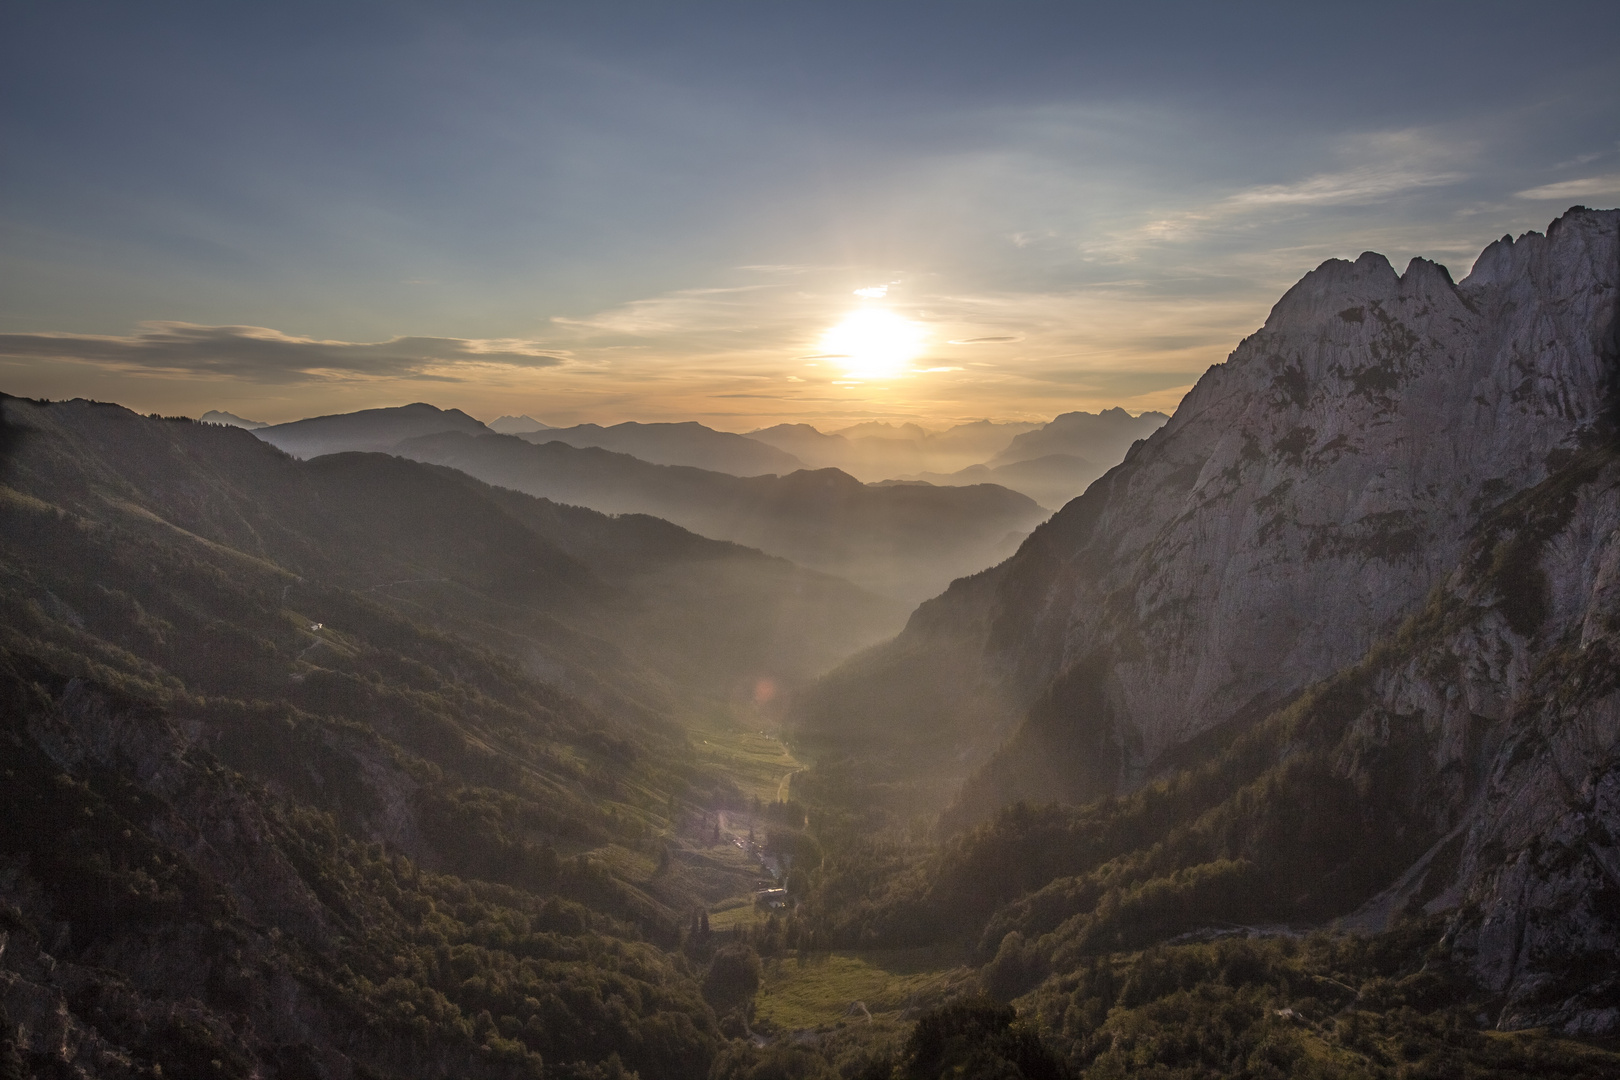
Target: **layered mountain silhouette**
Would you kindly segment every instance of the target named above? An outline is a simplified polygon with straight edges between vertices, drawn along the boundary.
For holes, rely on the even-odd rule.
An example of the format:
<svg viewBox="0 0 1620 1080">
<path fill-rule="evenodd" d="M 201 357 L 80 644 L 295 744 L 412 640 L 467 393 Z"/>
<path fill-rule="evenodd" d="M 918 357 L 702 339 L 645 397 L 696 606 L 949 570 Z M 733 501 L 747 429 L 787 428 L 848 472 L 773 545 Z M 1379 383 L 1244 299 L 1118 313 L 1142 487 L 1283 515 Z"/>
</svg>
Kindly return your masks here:
<svg viewBox="0 0 1620 1080">
<path fill-rule="evenodd" d="M 199 418 L 201 422 L 222 424 L 251 430 L 270 426 L 268 423 L 247 419 L 225 411 L 212 410 L 205 413 Z"/>
<path fill-rule="evenodd" d="M 687 678 L 704 671 L 720 689 L 763 676 L 792 680 L 814 672 L 864 634 L 874 639 L 895 622 L 895 605 L 847 584 L 738 545 L 697 536 L 659 519 L 633 514 L 616 517 L 489 487 L 463 473 L 380 454 L 341 453 L 301 463 L 235 428 L 179 422 L 158 425 L 119 408 L 79 402 L 42 406 L 9 399 L 5 409 L 18 447 L 7 466 L 12 490 L 100 519 L 163 522 L 165 527 L 272 563 L 296 575 L 406 607 L 428 622 L 436 611 L 500 637 L 544 614 L 546 629 L 524 646 L 538 666 L 577 686 L 645 683 L 650 672 Z M 703 645 L 690 634 L 665 634 L 668 621 L 705 629 Z M 613 665 L 602 659 L 606 642 L 623 655 Z"/>
<path fill-rule="evenodd" d="M 605 427 L 593 423 L 517 434 L 534 443 L 561 442 L 577 447 L 597 447 L 630 455 L 653 464 L 689 466 L 739 476 L 789 473 L 803 469 L 805 463 L 791 454 L 746 436 L 713 430 L 695 422 L 673 423 L 648 423 L 628 422 Z"/>
<path fill-rule="evenodd" d="M 1053 455 L 1064 455 L 1082 458 L 1109 468 L 1121 460 L 1134 442 L 1147 437 L 1170 419 L 1161 412 L 1149 411 L 1134 417 L 1122 408 L 1111 408 L 1095 414 L 1079 411 L 1062 414 L 1043 426 L 1015 436 L 1006 447 L 985 463 L 993 468 L 1030 461 Z"/>
<path fill-rule="evenodd" d="M 486 433 L 491 429 L 457 409 L 443 410 L 423 402 L 405 406 L 373 409 L 311 418 L 253 429 L 258 437 L 296 457 L 307 458 L 348 451 L 385 451 L 404 439 L 446 431 Z"/>
<path fill-rule="evenodd" d="M 750 432 L 748 437 L 792 453 L 813 468 L 837 468 L 867 482 L 907 477 L 930 470 L 941 474 L 984 462 L 1006 448 L 1013 437 L 1036 428 L 1038 424 L 976 421 L 935 432 L 911 423 L 897 425 L 872 421 L 827 434 L 807 424 L 783 424 Z"/>
<path fill-rule="evenodd" d="M 978 464 L 947 474 L 926 472 L 898 478 L 895 482 L 929 483 L 938 486 L 959 486 L 983 483 L 994 483 L 1022 493 L 1047 507 L 1060 507 L 1084 491 L 1090 483 L 1105 472 L 1107 467 L 1076 455 L 1057 453 L 996 466 Z"/>
<path fill-rule="evenodd" d="M 1028 495 L 1046 507 L 1060 508 L 1120 460 L 1133 442 L 1151 434 L 1168 419 L 1163 413 L 1147 412 L 1135 417 L 1117 407 L 1095 414 L 1076 412 L 1062 414 L 1046 425 L 1018 434 L 990 460 L 949 473 L 924 472 L 896 478 L 949 486 L 993 482 Z"/>
<path fill-rule="evenodd" d="M 548 429 L 550 426 L 525 414 L 517 416 L 506 415 L 488 423 L 488 429 L 501 434 L 524 434 Z"/>
<path fill-rule="evenodd" d="M 644 513 L 664 518 L 701 534 L 756 547 L 891 596 L 914 599 L 1003 558 L 1047 513 L 1026 496 L 992 485 L 956 487 L 865 485 L 837 469 L 803 470 L 784 476 L 741 477 L 687 467 L 654 465 L 628 455 L 552 442 L 536 445 L 515 437 L 451 432 L 408 440 L 392 448 L 394 453 L 455 468 L 486 482 L 561 502 L 586 505 L 608 513 Z"/>
<path fill-rule="evenodd" d="M 321 417 L 257 429 L 253 434 L 303 459 L 347 451 L 381 451 L 452 467 L 496 485 L 613 514 L 645 514 L 661 517 L 703 535 L 747 545 L 850 580 L 867 589 L 914 602 L 937 591 L 954 578 L 977 571 L 1005 557 L 1047 514 L 1036 501 L 988 483 L 951 491 L 924 485 L 907 492 L 865 485 L 836 469 L 804 470 L 793 456 L 739 435 L 715 431 L 695 423 L 591 425 L 499 435 L 466 414 L 422 404 Z M 635 454 L 607 450 L 596 441 L 634 448 Z M 714 468 L 655 462 L 710 462 Z"/>
<path fill-rule="evenodd" d="M 1444 916 L 1439 949 L 1495 995 L 1489 1019 L 1506 1028 L 1554 1023 L 1571 1032 L 1615 1030 L 1620 987 L 1599 960 L 1620 944 L 1620 797 L 1620 472 L 1615 425 L 1620 353 L 1620 212 L 1574 209 L 1541 233 L 1491 244 L 1462 282 L 1422 258 L 1398 274 L 1381 255 L 1326 262 L 1282 297 L 1263 327 L 1202 378 L 1167 423 L 1029 538 L 1013 558 L 922 605 L 897 640 L 847 663 L 799 703 L 806 737 L 864 746 L 893 773 L 911 770 L 919 795 L 945 796 L 942 773 L 972 773 L 945 820 L 954 827 L 995 819 L 968 837 L 923 893 L 893 897 L 893 916 L 916 927 L 920 902 L 947 926 L 976 926 L 984 948 L 1015 934 L 1008 968 L 1031 975 L 1072 969 L 1088 953 L 1172 934 L 1206 922 L 1319 921 L 1337 916 L 1377 929 L 1398 917 Z M 968 865 L 1016 865 L 1019 850 L 1034 860 L 998 889 L 960 875 Z M 1023 800 L 1086 807 L 1039 820 L 998 809 Z M 1056 445 L 1044 431 L 1018 437 L 1008 454 L 1035 454 Z"/>
</svg>

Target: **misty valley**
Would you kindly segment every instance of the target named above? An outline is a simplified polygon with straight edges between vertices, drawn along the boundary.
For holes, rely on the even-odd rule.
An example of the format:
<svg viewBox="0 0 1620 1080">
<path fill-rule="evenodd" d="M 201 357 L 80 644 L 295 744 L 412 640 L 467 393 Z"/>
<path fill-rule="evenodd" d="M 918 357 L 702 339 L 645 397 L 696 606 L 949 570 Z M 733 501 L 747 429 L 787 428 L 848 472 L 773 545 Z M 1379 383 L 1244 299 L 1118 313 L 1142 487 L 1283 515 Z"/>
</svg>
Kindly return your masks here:
<svg viewBox="0 0 1620 1080">
<path fill-rule="evenodd" d="M 829 1080 L 833 1078 L 1620 1077 L 1620 212 L 1575 208 L 1539 232 L 1492 243 L 1461 282 L 1434 261 L 1330 260 L 1304 277 L 1170 415 L 1113 408 L 1025 424 L 770 426 L 743 434 L 687 422 L 554 426 L 524 414 L 488 422 L 425 402 L 268 424 L 217 411 L 196 419 L 139 414 L 112 402 L 0 400 L 0 1077 Z"/>
</svg>

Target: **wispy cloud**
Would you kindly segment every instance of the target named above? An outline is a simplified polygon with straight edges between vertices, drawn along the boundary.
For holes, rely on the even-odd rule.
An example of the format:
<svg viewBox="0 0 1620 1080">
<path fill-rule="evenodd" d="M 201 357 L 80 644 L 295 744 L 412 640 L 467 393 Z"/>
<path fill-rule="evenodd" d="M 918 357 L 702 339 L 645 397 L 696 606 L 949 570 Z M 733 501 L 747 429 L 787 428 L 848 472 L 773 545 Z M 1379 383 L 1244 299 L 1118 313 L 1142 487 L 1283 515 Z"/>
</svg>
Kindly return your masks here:
<svg viewBox="0 0 1620 1080">
<path fill-rule="evenodd" d="M 635 300 L 583 318 L 553 317 L 552 323 L 570 332 L 583 335 L 617 335 L 635 337 L 660 337 L 690 333 L 722 325 L 729 325 L 734 329 L 752 328 L 749 320 L 758 309 L 754 294 L 769 290 L 779 290 L 786 287 L 772 282 L 738 286 L 679 290 L 654 297 Z"/>
<path fill-rule="evenodd" d="M 1517 192 L 1515 196 L 1522 199 L 1541 200 L 1557 200 L 1579 198 L 1601 198 L 1620 197 L 1620 174 L 1610 174 L 1553 183 Z"/>
<path fill-rule="evenodd" d="M 1320 173 L 1293 183 L 1260 185 L 1235 194 L 1225 201 L 1230 207 L 1259 207 L 1285 205 L 1313 206 L 1366 204 L 1392 195 L 1417 189 L 1450 185 L 1465 180 L 1467 174 L 1457 171 L 1434 171 L 1397 164 L 1361 167 L 1341 172 Z"/>
<path fill-rule="evenodd" d="M 1324 163 L 1340 167 L 1318 169 L 1298 178 L 1254 184 L 1221 194 L 1211 190 L 1204 197 L 1167 212 L 1145 214 L 1081 240 L 1077 247 L 1087 258 L 1104 264 L 1131 262 L 1151 249 L 1222 241 L 1224 263 L 1240 248 L 1263 249 L 1273 223 L 1286 218 L 1297 232 L 1300 221 L 1346 208 L 1379 207 L 1392 200 L 1464 183 L 1479 152 L 1477 144 L 1419 128 L 1345 135 L 1334 142 Z"/>
<path fill-rule="evenodd" d="M 508 339 L 471 339 L 432 337 L 398 337 L 378 342 L 353 342 L 296 337 L 270 328 L 247 326 L 209 326 L 180 322 L 147 322 L 136 335 L 121 336 L 56 333 L 0 333 L 0 356 L 29 360 L 74 360 L 118 368 L 158 372 L 218 375 L 271 384 L 288 384 L 354 376 L 443 380 L 460 363 L 533 369 L 560 365 L 567 357 L 531 341 Z"/>
</svg>

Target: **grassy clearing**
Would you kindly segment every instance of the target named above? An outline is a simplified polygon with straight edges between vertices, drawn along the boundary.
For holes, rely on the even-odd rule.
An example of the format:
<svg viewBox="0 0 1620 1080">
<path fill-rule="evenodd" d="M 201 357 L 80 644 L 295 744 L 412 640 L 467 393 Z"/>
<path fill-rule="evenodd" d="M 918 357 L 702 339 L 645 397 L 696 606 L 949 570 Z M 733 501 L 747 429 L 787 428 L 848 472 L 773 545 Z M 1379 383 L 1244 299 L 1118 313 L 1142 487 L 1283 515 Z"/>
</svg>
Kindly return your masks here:
<svg viewBox="0 0 1620 1080">
<path fill-rule="evenodd" d="M 748 927 L 767 918 L 767 914 L 756 906 L 754 896 L 751 894 L 724 901 L 710 912 L 710 926 L 714 931 Z"/>
<path fill-rule="evenodd" d="M 975 979 L 973 971 L 961 965 L 961 956 L 952 949 L 919 949 L 818 954 L 801 959 L 789 957 L 768 961 L 756 1005 L 759 1019 L 788 1030 L 834 1026 L 841 1020 L 866 1020 L 858 1009 L 850 1016 L 852 1002 L 863 1002 L 876 1021 L 897 1019 L 908 1009 L 929 1007 Z"/>
<path fill-rule="evenodd" d="M 752 717 L 728 717 L 711 713 L 692 719 L 687 728 L 700 759 L 722 771 L 734 781 L 745 796 L 767 802 L 777 800 L 783 792 L 785 778 L 804 767 L 781 740 L 762 729 Z"/>
</svg>

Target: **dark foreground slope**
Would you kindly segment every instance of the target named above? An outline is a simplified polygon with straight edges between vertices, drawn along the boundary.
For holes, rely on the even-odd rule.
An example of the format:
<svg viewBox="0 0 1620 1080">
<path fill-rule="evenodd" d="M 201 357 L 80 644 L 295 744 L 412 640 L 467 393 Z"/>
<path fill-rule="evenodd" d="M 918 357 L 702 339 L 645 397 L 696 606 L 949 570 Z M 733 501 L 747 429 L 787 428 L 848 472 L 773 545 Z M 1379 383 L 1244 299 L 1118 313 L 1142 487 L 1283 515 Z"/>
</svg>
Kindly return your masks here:
<svg viewBox="0 0 1620 1080">
<path fill-rule="evenodd" d="M 686 664 L 706 686 L 702 641 L 639 651 L 634 635 L 602 636 L 647 613 L 721 622 L 724 601 L 817 590 L 826 579 L 653 521 L 614 519 L 496 491 L 450 471 L 371 454 L 297 462 L 241 431 L 80 402 L 45 406 L 6 398 L 0 505 L 0 981 L 0 1053 L 31 1075 L 208 1077 L 539 1076 L 600 1075 L 593 1065 L 615 1054 L 645 1077 L 704 1076 L 722 1041 L 694 970 L 674 950 L 693 904 L 712 899 L 713 867 L 694 877 L 671 828 L 680 817 L 726 800 L 726 780 L 705 768 L 661 708 L 683 691 L 670 674 Z M 720 594 L 699 598 L 661 580 L 695 562 Z M 746 580 L 725 584 L 732 563 Z"/>
<path fill-rule="evenodd" d="M 835 805 L 865 782 L 869 804 L 892 796 L 831 751 L 856 731 L 894 763 L 923 762 L 912 796 L 937 792 L 953 746 L 970 759 L 988 750 L 983 732 L 1014 732 L 968 781 L 944 822 L 957 832 L 941 853 L 826 882 L 828 932 L 847 940 L 971 940 L 1005 990 L 1052 992 L 1106 955 L 1240 926 L 1337 924 L 1371 931 L 1416 919 L 1426 936 L 1424 970 L 1456 981 L 1439 996 L 1477 1025 L 1612 1034 L 1620 1029 L 1620 987 L 1609 963 L 1620 937 L 1620 462 L 1614 417 L 1620 213 L 1572 211 L 1542 235 L 1492 245 L 1463 284 L 1418 261 L 1399 279 L 1377 256 L 1323 266 L 1288 294 L 1263 329 L 1202 381 L 1168 425 L 1034 535 L 1014 559 L 921 607 L 899 640 L 851 660 L 805 697 L 798 716 L 827 750 L 828 767 L 801 787 Z"/>
<path fill-rule="evenodd" d="M 951 580 L 1001 560 L 1046 513 L 1026 496 L 989 484 L 958 488 L 864 485 L 836 468 L 743 478 L 689 467 L 653 465 L 623 454 L 556 443 L 532 445 L 516 437 L 451 433 L 409 439 L 393 449 L 394 453 L 455 468 L 493 484 L 610 513 L 643 513 L 661 517 L 701 534 L 756 547 L 809 567 L 843 577 L 873 591 L 913 601 L 936 591 Z"/>
</svg>

